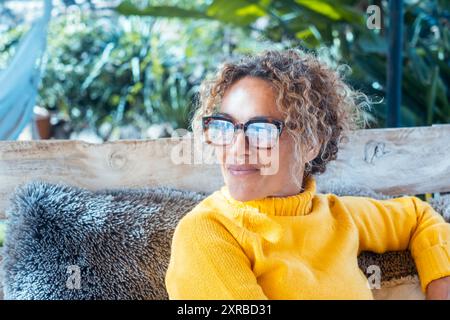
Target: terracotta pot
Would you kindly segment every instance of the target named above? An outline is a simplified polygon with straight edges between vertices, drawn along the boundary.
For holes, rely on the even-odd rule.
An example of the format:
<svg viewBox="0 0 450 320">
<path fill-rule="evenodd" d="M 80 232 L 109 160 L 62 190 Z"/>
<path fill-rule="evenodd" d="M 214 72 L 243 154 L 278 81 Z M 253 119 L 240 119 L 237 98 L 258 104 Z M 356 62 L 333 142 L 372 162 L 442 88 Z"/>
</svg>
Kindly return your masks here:
<svg viewBox="0 0 450 320">
<path fill-rule="evenodd" d="M 37 131 L 39 135 L 38 139 L 50 139 L 51 137 L 51 129 L 50 116 L 49 111 L 41 107 L 37 106 L 34 109 L 34 119 L 36 126 Z"/>
</svg>

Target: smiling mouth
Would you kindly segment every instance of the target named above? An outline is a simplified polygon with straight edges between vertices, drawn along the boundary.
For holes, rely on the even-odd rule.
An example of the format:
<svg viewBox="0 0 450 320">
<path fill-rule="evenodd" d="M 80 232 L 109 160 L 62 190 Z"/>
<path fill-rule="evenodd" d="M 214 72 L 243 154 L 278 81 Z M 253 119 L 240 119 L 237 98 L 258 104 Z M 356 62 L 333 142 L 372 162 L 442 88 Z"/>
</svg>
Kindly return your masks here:
<svg viewBox="0 0 450 320">
<path fill-rule="evenodd" d="M 260 172 L 260 169 L 254 166 L 248 165 L 230 165 L 226 167 L 228 168 L 227 169 L 230 174 L 234 176 L 245 176 L 255 174 Z"/>
</svg>

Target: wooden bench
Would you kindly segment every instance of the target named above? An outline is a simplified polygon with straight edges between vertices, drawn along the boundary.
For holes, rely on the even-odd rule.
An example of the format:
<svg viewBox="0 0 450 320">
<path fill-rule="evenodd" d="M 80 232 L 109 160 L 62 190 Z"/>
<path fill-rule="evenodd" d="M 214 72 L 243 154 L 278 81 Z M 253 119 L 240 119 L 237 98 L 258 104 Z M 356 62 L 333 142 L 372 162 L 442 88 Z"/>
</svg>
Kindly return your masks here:
<svg viewBox="0 0 450 320">
<path fill-rule="evenodd" d="M 172 160 L 180 151 L 184 152 L 183 159 L 194 158 L 196 154 L 193 150 L 193 141 L 189 139 L 173 139 L 143 140 L 123 140 L 98 144 L 92 144 L 80 141 L 58 140 L 24 141 L 0 141 L 0 219 L 4 219 L 9 198 L 17 186 L 35 179 L 70 184 L 94 190 L 104 188 L 164 186 L 196 191 L 211 192 L 219 188 L 223 183 L 218 164 L 200 164 L 177 163 Z M 325 190 L 329 183 L 342 183 L 366 186 L 376 191 L 395 196 L 431 193 L 436 194 L 450 192 L 450 125 L 434 125 L 429 127 L 416 127 L 389 129 L 367 129 L 353 132 L 338 154 L 338 159 L 329 164 L 326 173 L 317 177 L 317 191 Z"/>
</svg>

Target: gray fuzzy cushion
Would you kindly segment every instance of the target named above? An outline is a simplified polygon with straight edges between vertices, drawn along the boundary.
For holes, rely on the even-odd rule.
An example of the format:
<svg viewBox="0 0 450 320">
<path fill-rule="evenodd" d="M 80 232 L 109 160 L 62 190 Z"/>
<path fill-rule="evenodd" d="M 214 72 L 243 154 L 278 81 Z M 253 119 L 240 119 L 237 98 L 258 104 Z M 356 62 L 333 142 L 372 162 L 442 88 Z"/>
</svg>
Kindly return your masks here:
<svg viewBox="0 0 450 320">
<path fill-rule="evenodd" d="M 166 188 L 124 189 L 106 190 L 94 192 L 75 187 L 36 181 L 18 188 L 11 200 L 11 205 L 7 212 L 8 217 L 7 232 L 4 246 L 3 279 L 6 299 L 167 299 L 164 278 L 170 255 L 170 244 L 174 229 L 180 218 L 204 198 L 204 194 L 182 191 Z M 408 251 L 382 254 L 364 253 L 358 259 L 363 272 L 371 264 L 378 264 L 383 272 L 383 279 L 387 280 L 415 274 L 415 267 Z M 388 198 L 365 188 L 342 186 L 330 186 L 328 190 L 321 190 L 322 193 L 333 193 L 339 195 L 360 195 L 381 199 Z M 443 198 L 434 208 L 442 213 L 450 208 L 450 199 Z"/>
<path fill-rule="evenodd" d="M 170 256 L 170 241 L 175 227 L 180 218 L 205 197 L 201 194 L 174 190 L 165 188 L 151 189 L 127 189 L 92 192 L 81 188 L 42 182 L 32 182 L 16 190 L 7 213 L 7 230 L 3 253 L 3 267 L 4 299 L 167 299 L 167 294 L 164 287 L 164 276 Z"/>
</svg>

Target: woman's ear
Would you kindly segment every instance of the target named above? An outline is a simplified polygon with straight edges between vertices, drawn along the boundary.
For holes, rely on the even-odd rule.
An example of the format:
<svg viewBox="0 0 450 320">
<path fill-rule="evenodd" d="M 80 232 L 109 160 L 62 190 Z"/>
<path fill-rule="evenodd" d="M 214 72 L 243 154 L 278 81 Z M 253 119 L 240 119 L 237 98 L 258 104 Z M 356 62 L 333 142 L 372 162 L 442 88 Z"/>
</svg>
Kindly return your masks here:
<svg viewBox="0 0 450 320">
<path fill-rule="evenodd" d="M 320 143 L 321 144 L 311 147 L 309 150 L 306 154 L 306 162 L 310 162 L 311 161 L 317 157 L 320 151 L 322 144 Z"/>
</svg>

